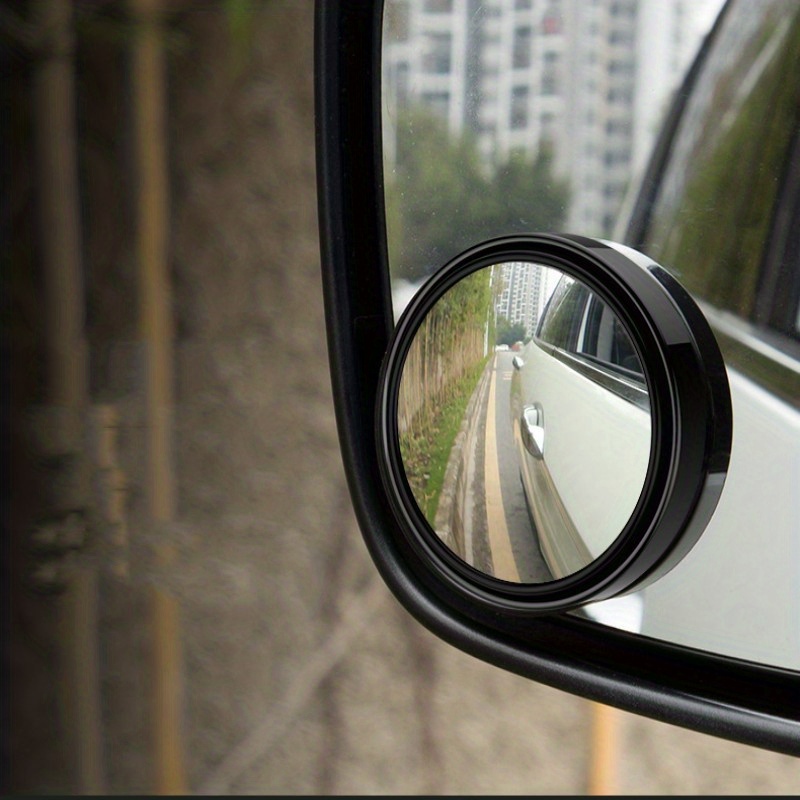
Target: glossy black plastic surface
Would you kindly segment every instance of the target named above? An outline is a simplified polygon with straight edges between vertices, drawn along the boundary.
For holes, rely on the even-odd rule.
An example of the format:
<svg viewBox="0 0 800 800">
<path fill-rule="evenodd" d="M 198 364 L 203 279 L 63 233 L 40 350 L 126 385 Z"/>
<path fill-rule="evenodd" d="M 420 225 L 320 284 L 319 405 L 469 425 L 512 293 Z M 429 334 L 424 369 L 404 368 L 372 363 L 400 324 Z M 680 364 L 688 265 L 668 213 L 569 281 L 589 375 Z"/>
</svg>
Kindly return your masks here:
<svg viewBox="0 0 800 800">
<path fill-rule="evenodd" d="M 641 254 L 627 254 L 599 240 L 572 236 L 539 234 L 501 237 L 471 248 L 450 262 L 419 291 L 398 322 L 384 361 L 379 392 L 377 428 L 379 456 L 386 491 L 406 539 L 422 560 L 441 579 L 487 610 L 525 615 L 568 609 L 638 588 L 662 576 L 690 550 L 708 523 L 723 487 L 731 448 L 731 401 L 724 361 L 708 325 L 689 295 L 665 271 Z M 613 545 L 583 570 L 558 580 L 535 584 L 514 584 L 481 573 L 454 555 L 430 529 L 405 479 L 397 427 L 397 400 L 406 355 L 417 330 L 432 307 L 450 288 L 476 270 L 507 262 L 526 262 L 555 268 L 577 279 L 611 306 L 634 341 L 646 372 L 653 432 L 650 459 L 644 487 L 633 514 Z"/>
</svg>

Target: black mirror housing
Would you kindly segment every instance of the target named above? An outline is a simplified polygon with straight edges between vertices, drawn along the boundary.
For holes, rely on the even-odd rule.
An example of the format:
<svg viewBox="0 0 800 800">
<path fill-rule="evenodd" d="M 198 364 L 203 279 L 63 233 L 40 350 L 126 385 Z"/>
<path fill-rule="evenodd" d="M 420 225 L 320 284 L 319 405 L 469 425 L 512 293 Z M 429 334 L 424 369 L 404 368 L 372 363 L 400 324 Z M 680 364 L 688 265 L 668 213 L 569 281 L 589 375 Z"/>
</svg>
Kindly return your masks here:
<svg viewBox="0 0 800 800">
<path fill-rule="evenodd" d="M 391 306 L 383 202 L 380 89 L 381 2 L 330 3 L 318 0 L 316 15 L 316 98 L 319 208 L 323 281 L 333 393 L 344 464 L 358 521 L 375 565 L 396 597 L 415 618 L 444 640 L 482 660 L 554 687 L 674 724 L 785 753 L 800 755 L 800 675 L 791 671 L 715 655 L 642 637 L 566 613 L 527 616 L 500 611 L 475 601 L 436 573 L 411 543 L 383 474 L 383 456 L 379 448 L 381 371 L 395 326 Z"/>
</svg>

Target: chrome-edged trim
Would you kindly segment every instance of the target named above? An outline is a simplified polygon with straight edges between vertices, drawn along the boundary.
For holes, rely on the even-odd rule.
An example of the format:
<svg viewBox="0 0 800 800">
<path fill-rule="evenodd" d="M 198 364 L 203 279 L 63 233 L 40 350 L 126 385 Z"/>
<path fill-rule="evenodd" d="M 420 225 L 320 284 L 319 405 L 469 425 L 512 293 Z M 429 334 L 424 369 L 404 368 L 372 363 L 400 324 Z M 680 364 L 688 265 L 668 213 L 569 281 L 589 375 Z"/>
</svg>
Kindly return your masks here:
<svg viewBox="0 0 800 800">
<path fill-rule="evenodd" d="M 622 375 L 602 367 L 579 354 L 574 354 L 562 349 L 538 340 L 534 340 L 538 346 L 552 356 L 580 374 L 623 399 L 650 413 L 650 407 L 649 394 L 645 384 L 627 378 Z"/>
<path fill-rule="evenodd" d="M 766 332 L 728 312 L 723 311 L 704 303 L 697 301 L 718 340 L 727 366 L 742 374 L 795 408 L 800 409 L 800 344 L 774 333 Z M 796 350 L 797 358 L 777 346 L 777 342 Z"/>
<path fill-rule="evenodd" d="M 800 378 L 800 344 L 796 345 L 798 354 L 797 358 L 792 357 L 775 345 L 766 340 L 757 327 L 737 317 L 729 312 L 722 311 L 706 304 L 697 301 L 708 321 L 715 331 L 735 340 L 749 349 L 762 356 L 768 358 L 779 366 L 796 375 Z"/>
</svg>

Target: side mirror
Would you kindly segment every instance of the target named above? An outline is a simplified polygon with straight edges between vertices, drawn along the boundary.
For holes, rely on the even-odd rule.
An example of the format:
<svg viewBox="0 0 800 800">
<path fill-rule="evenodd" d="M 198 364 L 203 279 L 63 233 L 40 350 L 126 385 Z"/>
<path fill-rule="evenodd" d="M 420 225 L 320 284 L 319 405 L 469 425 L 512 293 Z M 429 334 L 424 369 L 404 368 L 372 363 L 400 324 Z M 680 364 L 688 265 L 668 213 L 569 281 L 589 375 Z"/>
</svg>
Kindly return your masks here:
<svg viewBox="0 0 800 800">
<path fill-rule="evenodd" d="M 578 237 L 533 235 L 498 238 L 466 251 L 438 272 L 417 294 L 398 322 L 384 360 L 378 395 L 378 452 L 385 491 L 409 547 L 435 580 L 484 612 L 529 615 L 568 609 L 642 588 L 670 570 L 697 541 L 715 508 L 725 480 L 731 444 L 731 400 L 723 359 L 707 321 L 688 294 L 660 267 L 631 249 Z M 506 353 L 494 354 L 497 315 L 503 293 L 524 291 L 530 308 L 543 308 L 539 329 L 523 358 L 514 355 L 512 373 Z"/>
<path fill-rule="evenodd" d="M 724 486 L 733 424 L 726 370 L 703 313 L 672 276 L 636 251 L 601 241 L 546 233 L 489 239 L 439 267 L 396 322 L 392 306 L 383 190 L 381 112 L 382 2 L 331 3 L 317 2 L 316 77 L 318 180 L 323 282 L 333 393 L 344 463 L 361 532 L 378 570 L 397 598 L 416 619 L 447 642 L 498 667 L 582 696 L 661 720 L 781 752 L 800 754 L 800 672 L 645 636 L 636 627 L 604 624 L 605 598 L 631 597 L 676 573 L 703 544 L 703 531 Z M 434 371 L 455 357 L 446 343 L 428 374 L 415 361 L 435 340 L 426 327 L 469 280 L 474 282 L 470 303 L 452 302 L 460 315 L 456 336 L 473 326 L 469 371 L 455 397 L 464 409 L 451 413 L 459 432 L 479 450 L 470 463 L 483 465 L 485 486 L 456 480 L 462 456 L 434 442 L 434 431 L 414 426 L 416 404 L 444 402 Z M 522 351 L 493 348 L 491 283 L 506 265 L 522 263 L 559 272 L 581 288 L 558 314 L 553 306 Z M 519 483 L 534 522 L 510 521 L 488 491 L 486 473 L 497 469 L 487 480 Z M 436 466 L 451 497 L 444 504 L 426 477 Z M 592 475 L 566 476 L 570 465 L 591 468 L 602 491 L 592 492 Z M 602 460 L 615 449 L 628 455 L 611 468 Z M 593 344 L 585 335 L 590 322 L 598 327 Z M 488 415 L 494 385 L 494 433 Z M 496 537 L 503 524 L 521 527 Z M 566 375 L 573 389 L 557 384 Z"/>
<path fill-rule="evenodd" d="M 378 449 L 385 490 L 405 537 L 433 578 L 487 612 L 527 615 L 567 609 L 638 589 L 669 571 L 695 544 L 712 514 L 725 481 L 731 442 L 731 400 L 722 356 L 707 322 L 689 295 L 657 265 L 630 249 L 578 237 L 534 235 L 495 239 L 465 252 L 437 273 L 416 296 L 399 320 L 384 360 L 378 398 Z M 542 308 L 538 331 L 524 359 L 514 355 L 515 376 L 504 353 L 493 356 L 502 293 L 524 291 L 532 309 Z M 515 511 L 527 505 L 529 516 Z"/>
</svg>

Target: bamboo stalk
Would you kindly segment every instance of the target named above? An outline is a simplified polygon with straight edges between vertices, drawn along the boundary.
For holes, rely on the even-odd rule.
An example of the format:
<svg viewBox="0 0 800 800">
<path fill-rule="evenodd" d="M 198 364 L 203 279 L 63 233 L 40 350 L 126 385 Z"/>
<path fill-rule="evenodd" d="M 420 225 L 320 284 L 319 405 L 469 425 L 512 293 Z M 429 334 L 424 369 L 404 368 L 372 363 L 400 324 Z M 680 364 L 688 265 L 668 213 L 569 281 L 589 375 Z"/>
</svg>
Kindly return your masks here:
<svg viewBox="0 0 800 800">
<path fill-rule="evenodd" d="M 145 382 L 147 474 L 146 481 L 149 516 L 154 523 L 164 523 L 174 519 L 176 511 L 176 486 L 172 450 L 173 376 L 173 341 L 172 300 L 168 260 L 169 221 L 165 108 L 165 70 L 160 0 L 130 0 L 136 27 L 132 56 L 132 87 L 138 184 L 137 209 L 137 240 L 140 330 L 145 352 Z M 152 724 L 155 792 L 161 794 L 185 794 L 187 790 L 181 737 L 182 697 L 179 608 L 176 599 L 159 587 L 153 587 L 151 602 L 152 645 Z M 155 559 L 158 567 L 167 568 L 175 557 L 172 546 L 164 542 L 156 547 Z"/>
<path fill-rule="evenodd" d="M 88 400 L 88 364 L 84 325 L 84 299 L 75 106 L 73 5 L 65 0 L 39 0 L 33 5 L 34 27 L 46 49 L 36 68 L 34 82 L 34 113 L 36 160 L 39 176 L 39 218 L 43 268 L 43 298 L 45 326 L 46 399 L 61 426 L 57 437 L 77 463 L 85 459 L 83 434 Z M 95 569 L 84 566 L 67 571 L 65 590 L 59 601 L 60 701 L 64 739 L 76 794 L 103 793 L 104 786 L 100 682 L 97 631 L 97 590 Z M 71 498 L 74 506 L 82 506 L 87 498 Z"/>
</svg>

